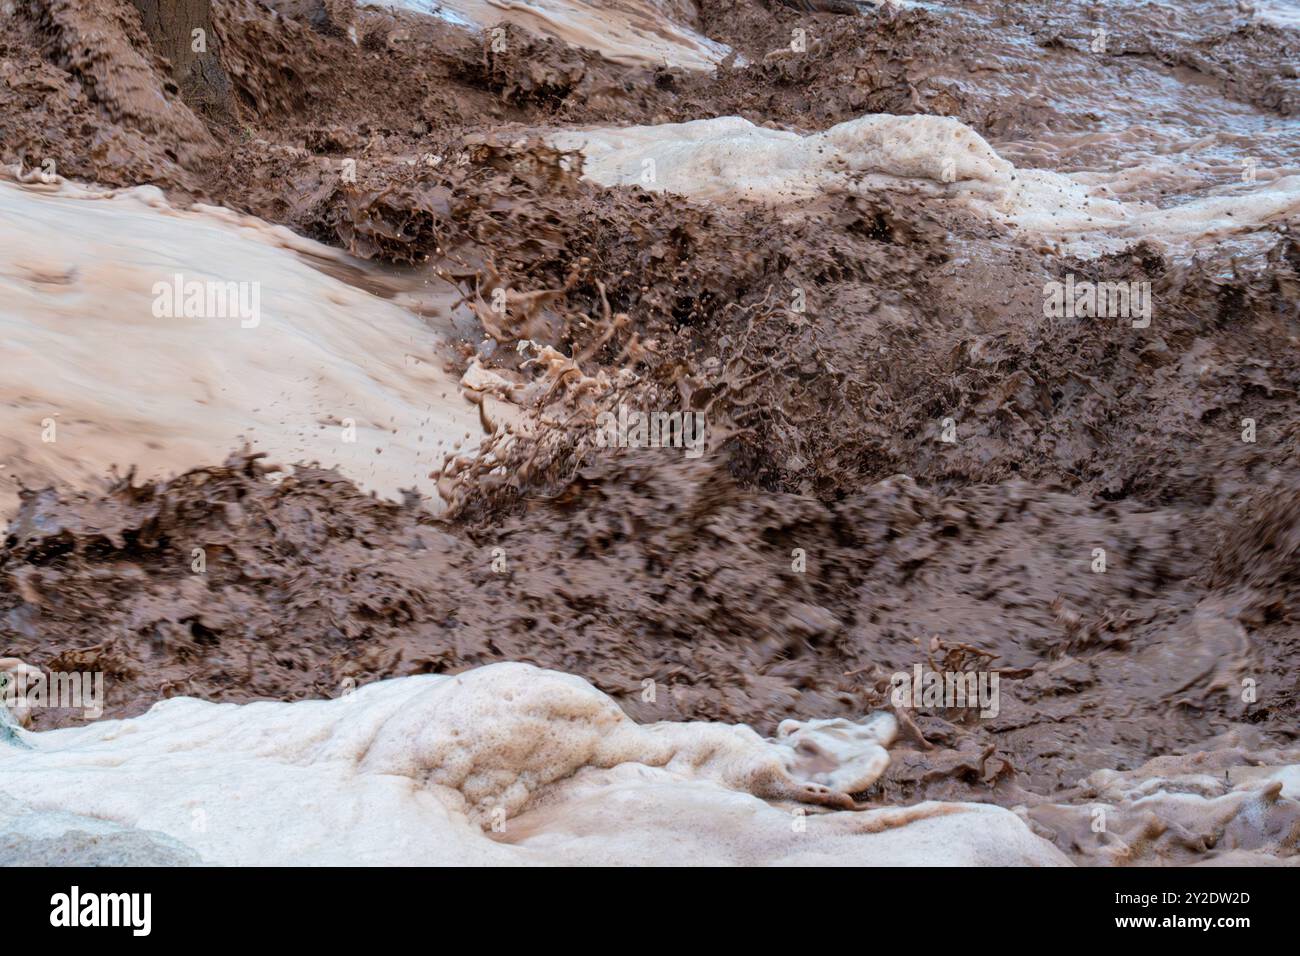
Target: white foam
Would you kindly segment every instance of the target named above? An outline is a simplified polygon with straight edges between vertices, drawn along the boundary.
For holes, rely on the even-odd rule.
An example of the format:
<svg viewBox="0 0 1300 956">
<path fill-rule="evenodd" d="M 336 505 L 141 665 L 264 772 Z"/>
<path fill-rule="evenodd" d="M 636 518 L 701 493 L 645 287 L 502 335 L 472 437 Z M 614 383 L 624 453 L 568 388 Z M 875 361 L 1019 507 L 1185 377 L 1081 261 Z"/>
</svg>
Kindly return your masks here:
<svg viewBox="0 0 1300 956">
<path fill-rule="evenodd" d="M 931 803 L 905 809 L 822 812 L 816 805 L 842 797 L 810 777 L 845 786 L 867 786 L 884 768 L 895 727 L 892 716 L 878 715 L 861 724 L 838 721 L 786 726 L 777 741 L 765 741 L 747 727 L 705 723 L 635 724 L 608 698 L 577 677 L 507 662 L 453 676 L 425 676 L 383 681 L 334 701 L 232 705 L 173 698 L 138 718 L 39 733 L 16 731 L 24 748 L 0 741 L 0 792 L 18 803 L 21 818 L 0 825 L 48 839 L 60 820 L 90 817 L 143 836 L 140 845 L 189 848 L 210 864 L 771 864 L 1062 864 L 1065 858 L 1008 810 L 977 805 Z"/>
<path fill-rule="evenodd" d="M 503 22 L 519 25 L 538 35 L 562 40 L 572 46 L 596 50 L 613 62 L 637 66 L 667 66 L 693 70 L 710 71 L 731 52 L 729 48 L 700 34 L 690 26 L 697 16 L 692 0 L 611 0 L 598 3 L 585 0 L 530 0 L 524 3 L 513 0 L 396 0 L 391 5 L 428 13 L 452 24 L 481 31 Z"/>
<path fill-rule="evenodd" d="M 792 203 L 830 191 L 867 192 L 880 189 L 905 189 L 954 199 L 985 215 L 1005 221 L 1027 238 L 1051 239 L 1075 254 L 1095 254 L 1147 237 L 1181 245 L 1248 232 L 1300 211 L 1300 175 L 1274 176 L 1262 169 L 1257 182 L 1232 184 L 1166 210 L 1145 202 L 1125 201 L 1110 188 L 1133 170 L 1107 176 L 1016 169 L 970 128 L 950 117 L 870 115 L 809 135 L 760 127 L 736 116 L 677 124 L 555 132 L 549 138 L 558 148 L 583 152 L 585 177 L 604 186 L 633 185 L 705 199 L 744 199 L 778 205 Z"/>
<path fill-rule="evenodd" d="M 172 209 L 155 187 L 100 192 L 68 183 L 23 185 L 0 176 L 0 333 L 6 364 L 0 384 L 0 478 L 89 485 L 113 466 L 138 466 L 142 477 L 160 477 L 220 461 L 245 440 L 284 464 L 314 460 L 340 469 L 364 487 L 392 496 L 401 488 L 434 489 L 428 475 L 456 445 L 481 432 L 474 409 L 460 398 L 456 380 L 442 369 L 438 337 L 422 320 L 390 302 L 358 290 L 309 266 L 299 253 L 329 261 L 342 254 L 259 220 L 212 207 Z M 154 315 L 155 283 L 172 281 L 176 273 L 188 280 L 258 283 L 261 315 L 254 328 L 238 318 L 159 318 Z M 0 514 L 14 506 L 7 481 Z M 355 442 L 344 441 L 348 419 L 355 425 Z"/>
</svg>

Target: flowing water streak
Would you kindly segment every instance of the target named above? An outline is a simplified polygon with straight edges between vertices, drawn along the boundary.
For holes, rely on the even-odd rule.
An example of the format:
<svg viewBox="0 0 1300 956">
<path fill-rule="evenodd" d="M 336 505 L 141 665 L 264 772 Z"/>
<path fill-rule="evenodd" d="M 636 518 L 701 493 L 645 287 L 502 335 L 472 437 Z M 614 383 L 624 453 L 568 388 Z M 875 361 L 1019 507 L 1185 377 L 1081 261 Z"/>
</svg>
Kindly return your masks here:
<svg viewBox="0 0 1300 956">
<path fill-rule="evenodd" d="M 342 254 L 256 219 L 209 206 L 177 211 L 152 186 L 112 192 L 59 182 L 19 184 L 11 172 L 0 180 L 0 337 L 4 343 L 6 371 L 0 395 L 0 473 L 7 481 L 0 509 L 12 510 L 14 477 L 39 485 L 54 479 L 85 487 L 116 466 L 138 468 L 141 477 L 160 477 L 221 460 L 244 441 L 283 463 L 318 461 L 387 496 L 415 486 L 430 494 L 444 455 L 481 432 L 476 411 L 460 397 L 456 379 L 443 371 L 438 335 L 408 310 L 328 276 L 306 262 L 339 260 Z M 182 301 L 170 302 L 178 277 L 207 291 L 230 282 L 255 297 L 260 312 L 255 322 L 230 310 L 185 316 Z M 440 297 L 448 314 L 456 295 L 448 290 Z"/>
<path fill-rule="evenodd" d="M 398 0 L 395 5 L 437 16 L 454 25 L 479 32 L 503 22 L 514 23 L 542 36 L 555 38 L 573 46 L 599 51 L 612 62 L 635 66 L 666 66 L 709 71 L 728 55 L 730 49 L 690 28 L 697 15 L 692 0 L 616 0 L 598 3 L 585 0 L 425 0 Z"/>
</svg>

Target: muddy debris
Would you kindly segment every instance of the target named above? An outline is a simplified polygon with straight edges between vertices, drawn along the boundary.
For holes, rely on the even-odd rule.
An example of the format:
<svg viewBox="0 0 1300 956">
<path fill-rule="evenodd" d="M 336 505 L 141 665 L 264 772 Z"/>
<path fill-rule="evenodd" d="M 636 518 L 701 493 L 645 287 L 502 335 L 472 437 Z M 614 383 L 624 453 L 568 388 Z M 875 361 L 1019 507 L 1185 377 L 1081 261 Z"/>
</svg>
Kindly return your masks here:
<svg viewBox="0 0 1300 956">
<path fill-rule="evenodd" d="M 1254 813 L 1284 838 L 1296 826 L 1287 804 L 1205 789 L 1224 803 L 1221 830 L 1153 828 L 1136 803 L 1141 774 L 1209 767 L 1235 774 L 1296 747 L 1300 661 L 1300 217 L 1251 231 L 1249 248 L 1226 243 L 1181 255 L 1155 238 L 1085 259 L 919 189 L 831 192 L 782 208 L 741 201 L 709 203 L 634 186 L 600 188 L 582 177 L 582 155 L 548 146 L 548 130 L 734 117 L 807 133 L 870 113 L 955 116 L 1023 167 L 1091 173 L 1128 149 L 1159 155 L 1200 134 L 1199 109 L 1239 124 L 1196 170 L 1206 189 L 1230 180 L 1245 155 L 1262 152 L 1282 174 L 1298 163 L 1296 35 L 1218 3 L 1205 30 L 1106 5 L 982 2 L 939 11 L 891 5 L 700 0 L 692 28 L 732 50 L 715 73 L 626 64 L 507 23 L 501 44 L 434 18 L 336 0 L 212 0 L 215 74 L 167 61 L 129 0 L 30 0 L 17 6 L 0 41 L 0 161 L 111 187 L 159 186 L 170 203 L 226 205 L 346 252 L 374 291 L 450 281 L 470 318 L 442 354 L 481 413 L 482 447 L 435 470 L 447 511 L 365 495 L 349 477 L 302 462 L 269 463 L 249 451 L 157 483 L 116 476 L 107 489 L 26 488 L 0 547 L 0 654 L 48 670 L 101 670 L 111 681 L 105 717 L 131 717 L 174 695 L 235 702 L 335 697 L 372 680 L 521 660 L 583 676 L 640 720 L 721 720 L 773 733 L 780 721 L 895 711 L 902 726 L 889 770 L 857 800 L 872 807 L 960 799 L 1013 806 L 1063 850 L 1097 863 L 1122 863 L 1074 811 L 1106 798 L 1126 843 L 1177 863 L 1253 848 L 1237 817 Z M 1145 284 L 1159 311 L 1153 324 L 1045 315 L 1044 287 L 1065 278 Z M 598 422 L 627 408 L 701 415 L 708 428 L 701 454 L 603 446 Z M 896 703 L 897 678 L 931 671 L 998 680 L 995 712 Z M 79 723 L 78 714 L 33 712 L 35 730 Z M 1187 185 L 1167 186 L 1153 173 L 1148 199 L 1171 203 Z M 1157 89 L 1162 111 L 1118 93 Z M 1144 142 L 1110 132 L 1143 124 Z"/>
</svg>

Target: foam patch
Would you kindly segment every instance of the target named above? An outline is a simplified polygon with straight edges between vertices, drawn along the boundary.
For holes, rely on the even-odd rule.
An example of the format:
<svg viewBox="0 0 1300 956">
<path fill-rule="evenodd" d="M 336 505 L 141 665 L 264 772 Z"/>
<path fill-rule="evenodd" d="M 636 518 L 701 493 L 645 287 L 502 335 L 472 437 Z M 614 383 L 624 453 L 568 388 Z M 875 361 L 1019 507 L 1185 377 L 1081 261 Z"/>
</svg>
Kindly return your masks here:
<svg viewBox="0 0 1300 956">
<path fill-rule="evenodd" d="M 500 23 L 513 23 L 541 36 L 555 38 L 573 46 L 598 51 L 610 61 L 626 65 L 649 67 L 665 66 L 693 70 L 710 71 L 731 52 L 727 46 L 707 38 L 691 27 L 697 16 L 692 0 L 616 0 L 597 4 L 583 0 L 400 0 L 395 5 L 436 16 L 455 26 L 480 32 Z"/>
<path fill-rule="evenodd" d="M 371 684 L 335 701 L 228 705 L 181 698 L 161 702 L 141 717 L 40 733 L 15 732 L 26 747 L 0 743 L 0 791 L 11 803 L 0 830 L 47 842 L 62 831 L 85 834 L 87 818 L 99 821 L 127 851 L 147 856 L 192 851 L 205 862 L 219 864 L 726 864 L 1063 864 L 1066 858 L 1009 810 L 979 805 L 931 803 L 908 808 L 864 811 L 826 809 L 852 804 L 843 788 L 869 785 L 888 763 L 883 748 L 896 731 L 892 716 L 785 726 L 777 740 L 765 740 L 747 727 L 697 722 L 636 725 L 611 700 L 578 677 L 505 662 L 457 675 L 408 677 Z"/>
<path fill-rule="evenodd" d="M 1028 239 L 1059 241 L 1072 254 L 1097 254 L 1148 238 L 1184 245 L 1246 233 L 1300 211 L 1300 175 L 1262 176 L 1257 183 L 1235 185 L 1169 208 L 1122 199 L 1102 176 L 1017 168 L 1002 158 L 980 135 L 952 117 L 895 115 L 868 115 L 811 135 L 761 127 L 735 116 L 677 124 L 561 131 L 548 135 L 556 148 L 583 153 L 583 176 L 603 186 L 638 186 L 709 200 L 747 200 L 782 206 L 834 191 L 863 193 L 883 189 L 906 189 L 958 201 L 979 213 L 1006 222 Z M 1133 169 L 1109 178 L 1133 177 Z"/>
<path fill-rule="evenodd" d="M 107 192 L 67 183 L 19 183 L 0 174 L 0 331 L 8 360 L 0 387 L 0 478 L 45 485 L 52 478 L 78 487 L 95 483 L 113 467 L 136 467 L 141 478 L 160 478 L 222 459 L 245 441 L 274 460 L 336 466 L 364 487 L 395 498 L 402 488 L 436 489 L 428 474 L 459 446 L 471 446 L 481 432 L 475 408 L 461 398 L 456 379 L 442 370 L 441 339 L 423 320 L 395 304 L 348 285 L 310 266 L 305 258 L 336 259 L 343 254 L 253 218 L 209 206 L 177 211 L 154 186 Z M 13 485 L 6 479 L 0 514 L 13 511 Z"/>
</svg>

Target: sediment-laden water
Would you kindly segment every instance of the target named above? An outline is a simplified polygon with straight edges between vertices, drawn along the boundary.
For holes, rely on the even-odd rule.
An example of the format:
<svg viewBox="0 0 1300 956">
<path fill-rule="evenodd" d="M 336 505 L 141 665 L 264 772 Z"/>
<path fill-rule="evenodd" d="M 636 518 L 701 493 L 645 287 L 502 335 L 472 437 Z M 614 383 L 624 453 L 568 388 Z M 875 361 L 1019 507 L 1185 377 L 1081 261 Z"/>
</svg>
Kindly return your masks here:
<svg viewBox="0 0 1300 956">
<path fill-rule="evenodd" d="M 0 504 L 9 527 L 0 552 L 0 666 L 13 688 L 0 737 L 0 860 L 193 863 L 1269 864 L 1294 860 L 1299 816 L 1296 671 L 1300 584 L 1300 119 L 1300 13 L 1288 3 L 616 3 L 416 3 L 361 8 L 336 0 L 213 0 L 210 28 L 223 79 L 202 96 L 157 58 L 129 1 L 32 0 L 7 10 L 0 45 Z M 95 708 L 44 687 L 83 673 L 104 678 Z"/>
</svg>

